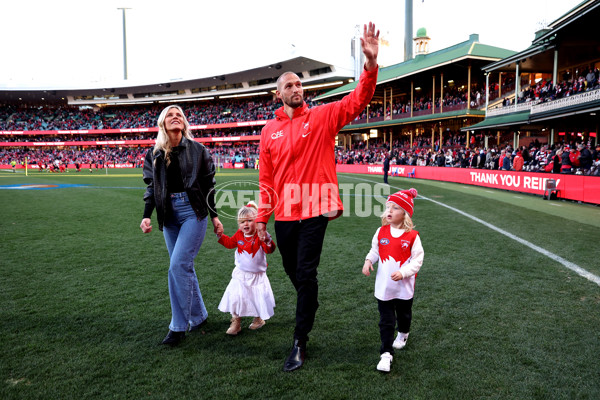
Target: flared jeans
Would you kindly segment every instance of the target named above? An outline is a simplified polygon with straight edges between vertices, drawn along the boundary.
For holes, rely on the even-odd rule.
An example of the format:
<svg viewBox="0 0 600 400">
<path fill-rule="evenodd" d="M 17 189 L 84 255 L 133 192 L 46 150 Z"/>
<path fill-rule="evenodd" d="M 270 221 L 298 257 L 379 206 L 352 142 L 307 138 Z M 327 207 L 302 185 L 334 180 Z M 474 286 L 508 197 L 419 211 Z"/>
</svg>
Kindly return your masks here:
<svg viewBox="0 0 600 400">
<path fill-rule="evenodd" d="M 207 216 L 199 221 L 191 205 L 187 193 L 170 193 L 170 202 L 171 208 L 167 213 L 167 217 L 164 224 L 163 232 L 170 259 L 170 264 L 168 274 L 168 284 L 172 314 L 172 318 L 169 327 L 170 331 L 182 332 L 203 322 L 207 317 L 207 311 L 200 290 L 194 266 L 194 260 L 204 240 L 207 224 Z"/>
</svg>

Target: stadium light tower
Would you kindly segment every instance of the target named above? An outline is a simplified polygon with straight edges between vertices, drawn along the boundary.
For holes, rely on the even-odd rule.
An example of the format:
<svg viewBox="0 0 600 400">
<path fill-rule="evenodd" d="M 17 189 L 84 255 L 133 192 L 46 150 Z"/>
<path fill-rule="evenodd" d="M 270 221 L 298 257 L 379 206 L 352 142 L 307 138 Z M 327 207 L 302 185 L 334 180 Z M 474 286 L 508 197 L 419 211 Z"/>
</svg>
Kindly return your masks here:
<svg viewBox="0 0 600 400">
<path fill-rule="evenodd" d="M 127 71 L 127 55 L 126 34 L 126 10 L 132 8 L 121 7 L 123 8 L 116 8 L 122 10 L 123 30 L 123 51 L 124 73 L 124 80 L 127 80 L 128 76 Z"/>
<path fill-rule="evenodd" d="M 404 61 L 407 61 L 413 58 L 413 50 L 412 46 L 413 42 L 413 0 L 405 0 L 405 27 L 404 50 Z"/>
</svg>

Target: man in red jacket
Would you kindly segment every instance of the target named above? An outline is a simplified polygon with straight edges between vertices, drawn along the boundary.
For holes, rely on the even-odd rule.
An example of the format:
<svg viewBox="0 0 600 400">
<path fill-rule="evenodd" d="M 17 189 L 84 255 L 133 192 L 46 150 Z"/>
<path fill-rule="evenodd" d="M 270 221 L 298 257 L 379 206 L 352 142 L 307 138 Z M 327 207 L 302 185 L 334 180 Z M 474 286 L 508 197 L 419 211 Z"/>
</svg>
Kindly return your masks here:
<svg viewBox="0 0 600 400">
<path fill-rule="evenodd" d="M 318 306 L 318 291 L 317 272 L 328 220 L 338 217 L 344 210 L 339 194 L 335 163 L 335 137 L 340 129 L 356 118 L 370 102 L 376 87 L 378 67 L 377 61 L 379 33 L 372 22 L 365 26 L 361 43 L 366 62 L 358 84 L 352 92 L 339 101 L 315 107 L 309 109 L 303 99 L 303 88 L 299 77 L 294 72 L 285 72 L 278 78 L 276 96 L 283 101 L 283 106 L 276 111 L 276 117 L 262 128 L 260 146 L 260 200 L 257 227 L 259 238 L 266 238 L 266 225 L 272 213 L 275 212 L 275 232 L 284 268 L 297 292 L 296 323 L 293 348 L 284 365 L 284 371 L 292 371 L 301 367 L 304 362 L 308 335 L 312 328 Z"/>
</svg>

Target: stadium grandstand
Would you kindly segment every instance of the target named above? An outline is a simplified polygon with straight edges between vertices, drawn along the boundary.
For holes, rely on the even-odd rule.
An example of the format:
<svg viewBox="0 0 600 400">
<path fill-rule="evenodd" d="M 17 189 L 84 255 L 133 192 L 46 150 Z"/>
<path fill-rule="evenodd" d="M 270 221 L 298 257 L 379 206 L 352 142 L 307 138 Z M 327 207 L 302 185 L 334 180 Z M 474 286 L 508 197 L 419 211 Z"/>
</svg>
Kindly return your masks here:
<svg viewBox="0 0 600 400">
<path fill-rule="evenodd" d="M 274 93 L 278 76 L 285 71 L 293 71 L 302 77 L 307 101 L 326 88 L 342 85 L 353 78 L 352 72 L 340 67 L 304 57 L 298 57 L 261 67 L 219 76 L 132 86 L 83 88 L 11 89 L 0 90 L 0 141 L 1 153 L 0 164 L 6 165 L 14 158 L 21 167 L 27 155 L 30 167 L 36 168 L 52 166 L 57 158 L 61 163 L 86 165 L 92 160 L 95 166 L 131 166 L 140 160 L 133 159 L 144 152 L 137 149 L 152 146 L 157 131 L 156 122 L 159 112 L 169 104 L 180 104 L 185 108 L 194 136 L 210 148 L 214 155 L 239 159 L 254 160 L 257 155 L 260 130 L 277 108 Z"/>
<path fill-rule="evenodd" d="M 600 16 L 600 1 L 584 1 L 538 32 L 528 48 L 518 52 L 481 43 L 476 33 L 463 42 L 429 53 L 431 39 L 421 27 L 414 36 L 415 56 L 401 63 L 380 68 L 375 96 L 362 114 L 338 133 L 336 155 L 339 164 L 382 164 L 385 157 L 390 157 L 392 164 L 418 167 L 441 166 L 487 169 L 503 169 L 503 155 L 510 158 L 509 170 L 552 173 L 554 158 L 560 151 L 562 173 L 598 175 L 600 171 L 598 142 L 600 98 L 600 43 L 594 27 Z M 315 104 L 338 100 L 354 88 L 356 72 L 311 58 L 297 57 L 273 64 L 228 74 L 187 80 L 109 87 L 21 89 L 0 87 L 0 164 L 6 169 L 13 160 L 20 167 L 44 168 L 63 163 L 68 165 L 126 167 L 137 166 L 147 148 L 153 145 L 158 114 L 167 104 L 179 104 L 184 108 L 196 139 L 206 145 L 222 166 L 253 166 L 259 152 L 260 131 L 280 105 L 274 95 L 277 77 L 284 71 L 296 72 L 304 84 L 306 102 Z M 590 169 L 579 165 L 577 148 L 582 145 L 592 154 L 594 163 Z M 523 165 L 514 162 L 517 157 L 523 157 Z M 567 157 L 575 149 L 575 159 Z"/>
</svg>

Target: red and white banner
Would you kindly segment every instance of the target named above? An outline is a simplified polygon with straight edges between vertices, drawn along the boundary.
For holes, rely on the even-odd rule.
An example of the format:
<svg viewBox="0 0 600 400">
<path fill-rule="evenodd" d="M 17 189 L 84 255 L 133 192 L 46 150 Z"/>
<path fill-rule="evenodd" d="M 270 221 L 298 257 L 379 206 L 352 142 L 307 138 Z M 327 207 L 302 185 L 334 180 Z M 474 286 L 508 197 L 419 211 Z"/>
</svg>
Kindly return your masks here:
<svg viewBox="0 0 600 400">
<path fill-rule="evenodd" d="M 596 204 L 600 204 L 600 177 L 578 175 L 489 170 L 464 168 L 428 167 L 402 166 L 390 166 L 389 176 L 397 176 L 408 177 L 410 173 L 414 178 L 458 183 L 472 185 L 543 195 L 547 179 L 554 179 L 559 190 L 558 197 L 566 199 Z M 383 175 L 383 165 L 359 165 L 337 164 L 337 172 L 372 174 Z"/>
<path fill-rule="evenodd" d="M 120 169 L 125 168 L 133 168 L 136 166 L 132 163 L 108 163 L 108 168 L 116 168 Z M 104 164 L 92 164 L 92 165 L 86 163 L 84 164 L 80 164 L 80 169 L 87 169 L 91 168 L 96 169 L 100 165 L 102 169 L 106 168 Z M 32 170 L 36 170 L 40 169 L 40 166 L 36 164 L 28 165 L 28 169 Z M 0 169 L 12 169 L 11 165 L 0 164 Z M 76 169 L 75 164 L 68 164 L 65 168 L 72 169 Z M 23 170 L 26 168 L 21 165 L 17 165 L 15 169 Z"/>
<path fill-rule="evenodd" d="M 1 130 L 0 135 L 45 135 L 68 134 L 80 135 L 91 134 L 97 135 L 102 134 L 128 133 L 151 132 L 158 132 L 158 127 L 152 127 L 150 128 L 137 128 L 115 129 L 78 130 L 46 130 L 24 131 L 9 131 Z M 266 125 L 267 120 L 261 120 L 257 121 L 249 121 L 229 123 L 219 124 L 195 125 L 190 125 L 190 130 L 197 130 L 216 129 L 261 126 Z"/>
<path fill-rule="evenodd" d="M 558 197 L 566 199 L 595 204 L 600 204 L 600 177 L 577 175 L 507 171 L 499 171 L 464 168 L 426 167 L 404 166 L 390 166 L 389 176 L 413 177 L 419 179 L 451 182 L 533 194 L 544 195 L 546 180 L 554 179 L 559 190 Z M 383 175 L 383 165 L 361 165 L 337 164 L 337 173 L 353 173 Z M 244 163 L 224 163 L 222 168 L 243 168 Z M 109 163 L 108 168 L 132 168 L 133 164 L 125 163 L 115 165 Z M 0 169 L 12 169 L 11 165 L 0 165 Z M 38 169 L 37 165 L 30 165 L 29 169 Z M 17 165 L 16 169 L 24 169 L 22 165 Z M 86 163 L 80 168 L 90 168 Z M 69 168 L 75 168 L 70 163 Z"/>
<path fill-rule="evenodd" d="M 39 142 L 0 142 L 0 147 L 19 147 L 23 146 L 32 147 L 46 147 L 69 146 L 110 146 L 108 147 L 123 146 L 127 147 L 134 146 L 151 146 L 155 144 L 155 139 L 147 139 L 143 140 L 112 140 L 90 141 L 83 141 Z M 201 143 L 222 143 L 239 142 L 260 141 L 260 135 L 251 135 L 247 136 L 223 137 L 211 137 L 195 138 L 194 140 Z"/>
</svg>

